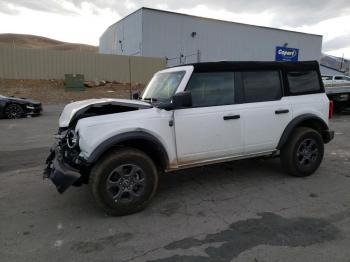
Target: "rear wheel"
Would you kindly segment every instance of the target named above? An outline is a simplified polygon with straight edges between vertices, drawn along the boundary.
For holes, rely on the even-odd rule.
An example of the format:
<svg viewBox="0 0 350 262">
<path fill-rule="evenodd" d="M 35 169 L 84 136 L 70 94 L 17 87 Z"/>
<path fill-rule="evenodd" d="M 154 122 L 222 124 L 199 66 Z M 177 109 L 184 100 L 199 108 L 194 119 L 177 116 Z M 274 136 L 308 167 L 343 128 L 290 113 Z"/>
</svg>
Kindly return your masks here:
<svg viewBox="0 0 350 262">
<path fill-rule="evenodd" d="M 20 118 L 24 116 L 24 111 L 22 107 L 20 105 L 16 104 L 8 104 L 10 105 L 6 106 L 4 113 L 6 118 L 11 119 L 15 119 Z"/>
<path fill-rule="evenodd" d="M 324 146 L 323 141 L 321 136 L 318 132 L 313 129 L 305 127 L 301 127 L 296 129 L 296 130 L 292 137 L 285 147 L 281 151 L 281 163 L 286 172 L 294 176 L 303 177 L 308 176 L 314 173 L 320 165 L 322 161 L 324 153 Z"/>
<path fill-rule="evenodd" d="M 100 160 L 92 170 L 90 176 L 90 183 L 93 195 L 98 205 L 109 215 L 117 216 L 130 214 L 142 210 L 150 201 L 156 192 L 158 181 L 157 170 L 152 160 L 140 150 L 129 148 L 126 148 L 113 151 Z"/>
</svg>

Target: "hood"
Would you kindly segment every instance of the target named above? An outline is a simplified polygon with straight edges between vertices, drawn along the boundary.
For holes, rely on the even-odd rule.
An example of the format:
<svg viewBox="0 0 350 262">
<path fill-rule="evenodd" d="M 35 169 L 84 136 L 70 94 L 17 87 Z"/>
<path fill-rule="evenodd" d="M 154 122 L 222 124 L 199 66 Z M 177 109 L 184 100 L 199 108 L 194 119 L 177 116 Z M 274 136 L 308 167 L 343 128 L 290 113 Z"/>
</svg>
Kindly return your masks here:
<svg viewBox="0 0 350 262">
<path fill-rule="evenodd" d="M 59 121 L 59 128 L 65 128 L 71 126 L 75 126 L 79 119 L 95 116 L 102 115 L 118 113 L 126 112 L 136 110 L 150 108 L 153 106 L 146 102 L 136 100 L 118 99 L 102 98 L 100 99 L 92 99 L 79 101 L 71 103 L 65 106 L 61 114 Z"/>
<path fill-rule="evenodd" d="M 8 99 L 10 101 L 23 104 L 29 104 L 27 103 L 34 104 L 42 104 L 39 102 L 34 100 L 23 98 L 10 97 L 6 97 L 6 99 Z"/>
</svg>

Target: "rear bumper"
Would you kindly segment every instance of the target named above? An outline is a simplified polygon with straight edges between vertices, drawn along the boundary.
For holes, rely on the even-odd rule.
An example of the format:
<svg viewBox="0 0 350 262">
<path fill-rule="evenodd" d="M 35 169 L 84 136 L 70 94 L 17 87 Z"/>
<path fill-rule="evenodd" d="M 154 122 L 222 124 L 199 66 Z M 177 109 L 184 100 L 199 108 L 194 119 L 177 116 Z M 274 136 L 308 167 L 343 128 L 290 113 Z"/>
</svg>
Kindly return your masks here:
<svg viewBox="0 0 350 262">
<path fill-rule="evenodd" d="M 56 149 L 51 149 L 50 155 L 48 157 L 46 161 L 47 166 L 44 171 L 44 178 L 49 178 L 56 187 L 58 192 L 62 193 L 69 187 L 78 181 L 82 177 L 78 170 L 75 169 L 68 165 L 69 164 L 64 163 L 61 155 L 59 151 L 59 147 L 54 148 Z"/>
<path fill-rule="evenodd" d="M 329 143 L 332 139 L 333 140 L 335 132 L 331 130 L 326 130 L 322 132 L 322 134 L 323 140 L 325 144 Z"/>
</svg>

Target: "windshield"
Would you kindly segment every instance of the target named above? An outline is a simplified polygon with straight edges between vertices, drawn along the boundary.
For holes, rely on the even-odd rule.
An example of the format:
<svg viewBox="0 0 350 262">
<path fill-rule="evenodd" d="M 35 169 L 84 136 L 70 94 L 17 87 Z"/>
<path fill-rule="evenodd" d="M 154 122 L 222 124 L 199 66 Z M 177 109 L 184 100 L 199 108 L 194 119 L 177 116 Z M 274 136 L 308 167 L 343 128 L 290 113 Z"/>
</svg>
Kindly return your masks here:
<svg viewBox="0 0 350 262">
<path fill-rule="evenodd" d="M 159 73 L 154 76 L 151 81 L 148 85 L 142 97 L 143 100 L 147 100 L 163 102 L 169 101 L 176 91 L 184 76 L 187 71 L 179 71 L 175 72 L 169 72 Z"/>
<path fill-rule="evenodd" d="M 0 95 L 0 98 L 8 98 L 2 95 Z"/>
</svg>

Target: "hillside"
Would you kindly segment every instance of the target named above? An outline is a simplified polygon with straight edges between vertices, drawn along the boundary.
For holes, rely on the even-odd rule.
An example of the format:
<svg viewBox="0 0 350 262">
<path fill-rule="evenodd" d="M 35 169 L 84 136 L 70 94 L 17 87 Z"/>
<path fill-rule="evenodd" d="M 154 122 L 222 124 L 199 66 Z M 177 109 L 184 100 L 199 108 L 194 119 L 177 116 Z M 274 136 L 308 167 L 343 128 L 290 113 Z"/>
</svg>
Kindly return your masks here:
<svg viewBox="0 0 350 262">
<path fill-rule="evenodd" d="M 90 45 L 64 42 L 44 37 L 34 35 L 16 34 L 0 34 L 0 44 L 7 44 L 12 45 L 16 47 L 29 48 L 42 49 L 46 49 L 64 51 L 76 51 L 98 53 L 98 47 Z"/>
</svg>

